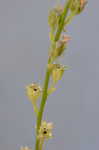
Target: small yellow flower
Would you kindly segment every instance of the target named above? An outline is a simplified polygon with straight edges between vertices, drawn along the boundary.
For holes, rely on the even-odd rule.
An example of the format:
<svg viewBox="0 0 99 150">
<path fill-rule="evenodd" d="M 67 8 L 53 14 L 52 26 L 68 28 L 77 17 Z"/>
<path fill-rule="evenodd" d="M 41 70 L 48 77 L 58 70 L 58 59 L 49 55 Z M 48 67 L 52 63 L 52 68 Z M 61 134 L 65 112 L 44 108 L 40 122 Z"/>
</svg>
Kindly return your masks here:
<svg viewBox="0 0 99 150">
<path fill-rule="evenodd" d="M 42 121 L 38 134 L 38 138 L 43 139 L 48 139 L 54 137 L 52 135 L 53 123 L 49 122 L 48 124 L 46 121 Z"/>
<path fill-rule="evenodd" d="M 26 92 L 29 99 L 29 100 L 34 101 L 36 101 L 39 97 L 40 95 L 41 97 L 42 90 L 40 86 L 34 83 L 29 85 L 26 87 Z"/>
<path fill-rule="evenodd" d="M 65 66 L 58 64 L 54 64 L 54 68 L 52 72 L 52 78 L 54 83 L 57 83 L 57 81 L 61 80 L 62 77 L 65 70 Z"/>
<path fill-rule="evenodd" d="M 26 146 L 24 148 L 23 146 L 19 149 L 22 150 L 33 150 L 31 149 Z"/>
</svg>

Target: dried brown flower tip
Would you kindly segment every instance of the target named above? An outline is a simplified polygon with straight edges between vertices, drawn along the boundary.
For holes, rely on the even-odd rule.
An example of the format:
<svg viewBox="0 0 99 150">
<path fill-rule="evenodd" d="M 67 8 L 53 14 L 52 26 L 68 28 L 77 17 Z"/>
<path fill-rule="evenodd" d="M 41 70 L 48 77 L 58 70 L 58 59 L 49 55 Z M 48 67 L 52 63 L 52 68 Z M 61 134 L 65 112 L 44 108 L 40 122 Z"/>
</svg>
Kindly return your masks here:
<svg viewBox="0 0 99 150">
<path fill-rule="evenodd" d="M 62 38 L 62 40 L 61 41 L 66 44 L 67 43 L 71 40 L 71 37 L 67 35 L 63 35 Z"/>
<path fill-rule="evenodd" d="M 82 9 L 87 3 L 87 1 L 85 0 L 80 0 L 80 5 Z"/>
</svg>

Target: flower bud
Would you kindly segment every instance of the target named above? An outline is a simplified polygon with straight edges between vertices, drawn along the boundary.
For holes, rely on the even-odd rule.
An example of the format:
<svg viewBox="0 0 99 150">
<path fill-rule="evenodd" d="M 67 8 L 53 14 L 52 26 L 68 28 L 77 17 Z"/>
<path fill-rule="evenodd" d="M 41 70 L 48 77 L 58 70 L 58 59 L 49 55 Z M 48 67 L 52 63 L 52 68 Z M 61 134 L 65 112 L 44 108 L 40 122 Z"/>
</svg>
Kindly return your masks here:
<svg viewBox="0 0 99 150">
<path fill-rule="evenodd" d="M 52 62 L 58 57 L 62 55 L 66 47 L 69 40 L 71 40 L 71 37 L 66 35 L 63 35 L 61 39 L 62 40 L 59 40 L 56 44 L 56 46 L 54 50 L 53 48 L 50 54 L 50 58 Z"/>
<path fill-rule="evenodd" d="M 54 83 L 56 83 L 60 80 L 61 80 L 62 77 L 65 70 L 65 67 L 62 65 L 58 64 L 54 64 L 54 68 L 52 72 L 52 78 Z"/>
<path fill-rule="evenodd" d="M 73 0 L 72 4 L 70 9 L 72 9 L 70 10 L 76 14 L 79 14 L 84 10 L 85 6 L 87 3 L 87 1 L 85 0 Z"/>
<path fill-rule="evenodd" d="M 48 23 L 51 29 L 54 31 L 58 23 L 58 18 L 54 9 L 53 9 L 51 10 L 50 10 L 48 18 Z"/>
<path fill-rule="evenodd" d="M 60 17 L 63 11 L 63 7 L 60 5 L 59 5 L 54 8 L 50 10 L 48 18 L 48 23 L 50 27 L 52 30 L 53 31 L 55 31 L 57 26 L 59 22 Z"/>
<path fill-rule="evenodd" d="M 66 46 L 62 41 L 58 41 L 55 49 L 52 49 L 49 56 L 51 61 L 52 62 L 56 60 L 54 59 L 56 59 L 63 54 L 64 50 L 65 50 Z"/>
<path fill-rule="evenodd" d="M 46 121 L 42 121 L 38 134 L 38 138 L 41 139 L 48 139 L 54 137 L 52 135 L 53 123 L 49 122 L 48 124 Z"/>
<path fill-rule="evenodd" d="M 34 83 L 29 85 L 26 87 L 26 92 L 29 99 L 29 100 L 34 101 L 38 99 L 39 97 L 40 95 L 41 97 L 42 90 L 40 86 Z"/>
<path fill-rule="evenodd" d="M 61 16 L 63 12 L 64 8 L 62 5 L 58 5 L 53 9 L 55 9 L 57 16 Z"/>
</svg>

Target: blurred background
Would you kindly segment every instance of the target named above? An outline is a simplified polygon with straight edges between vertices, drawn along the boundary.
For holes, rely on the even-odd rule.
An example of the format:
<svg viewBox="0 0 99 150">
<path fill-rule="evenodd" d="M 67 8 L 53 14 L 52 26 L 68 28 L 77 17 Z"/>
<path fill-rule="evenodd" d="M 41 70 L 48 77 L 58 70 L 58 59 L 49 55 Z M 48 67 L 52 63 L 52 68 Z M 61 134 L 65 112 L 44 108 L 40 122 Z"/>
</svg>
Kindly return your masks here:
<svg viewBox="0 0 99 150">
<path fill-rule="evenodd" d="M 45 0 L 41 1 L 37 0 L 0 0 L 0 150 L 19 150 L 20 146 L 25 146 L 34 147 L 35 141 L 35 133 L 34 129 L 35 123 L 35 116 L 31 104 L 28 100 L 25 93 L 25 86 L 33 82 L 36 82 L 42 85 L 44 77 L 45 72 L 45 68 L 47 60 L 49 43 L 49 30 L 47 21 L 48 11 L 51 7 L 55 5 L 57 1 L 55 0 Z M 49 140 L 46 145 L 46 149 L 49 150 L 96 150 L 99 148 L 99 18 L 98 20 L 99 1 L 90 0 L 84 12 L 80 15 L 76 17 L 72 23 L 68 28 L 68 34 L 73 38 L 69 43 L 67 52 L 61 60 L 62 64 L 71 66 L 71 70 L 65 72 L 63 79 L 58 83 L 57 87 L 57 91 L 49 97 L 46 107 L 44 115 L 44 119 L 54 122 L 55 129 L 54 130 L 54 140 Z"/>
</svg>

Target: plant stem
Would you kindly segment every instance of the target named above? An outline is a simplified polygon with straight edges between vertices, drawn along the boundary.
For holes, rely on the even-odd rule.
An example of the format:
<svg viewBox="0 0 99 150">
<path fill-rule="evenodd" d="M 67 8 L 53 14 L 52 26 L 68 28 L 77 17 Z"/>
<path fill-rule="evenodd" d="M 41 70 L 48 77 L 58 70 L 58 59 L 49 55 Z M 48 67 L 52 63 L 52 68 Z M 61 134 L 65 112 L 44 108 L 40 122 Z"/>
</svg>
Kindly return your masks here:
<svg viewBox="0 0 99 150">
<path fill-rule="evenodd" d="M 36 134 L 38 134 L 38 132 L 41 122 L 43 114 L 44 108 L 46 103 L 47 95 L 47 91 L 50 77 L 50 72 L 47 70 L 49 69 L 47 69 L 45 77 L 45 79 L 43 91 L 42 100 L 41 99 L 40 109 L 38 114 L 37 123 L 37 129 Z M 37 136 L 36 135 L 36 139 L 35 150 L 39 150 L 39 140 Z"/>
<path fill-rule="evenodd" d="M 39 150 L 43 150 L 44 139 L 41 139 L 40 142 L 39 146 Z"/>
<path fill-rule="evenodd" d="M 58 41 L 60 37 L 62 30 L 63 30 L 65 18 L 66 18 L 71 4 L 73 0 L 67 0 L 69 1 L 65 3 L 67 4 L 65 5 L 63 14 L 61 18 L 61 22 L 58 29 L 56 33 L 55 40 L 56 41 Z"/>
<path fill-rule="evenodd" d="M 45 78 L 43 91 L 42 98 L 39 111 L 37 119 L 36 128 L 37 126 L 36 133 L 36 139 L 35 150 L 39 150 L 39 140 L 37 136 L 38 135 L 38 131 L 40 127 L 42 119 L 45 106 L 47 98 L 47 94 L 48 86 L 50 78 L 50 73 L 48 69 L 48 67 L 46 73 Z M 61 22 L 57 30 L 55 37 L 55 42 L 59 40 L 60 36 L 64 26 L 64 22 L 69 10 L 69 8 L 71 4 L 72 0 L 67 0 L 69 1 L 65 3 L 67 4 L 65 5 L 63 14 L 61 20 Z M 48 64 L 50 64 L 50 58 L 48 61 Z"/>
</svg>

